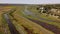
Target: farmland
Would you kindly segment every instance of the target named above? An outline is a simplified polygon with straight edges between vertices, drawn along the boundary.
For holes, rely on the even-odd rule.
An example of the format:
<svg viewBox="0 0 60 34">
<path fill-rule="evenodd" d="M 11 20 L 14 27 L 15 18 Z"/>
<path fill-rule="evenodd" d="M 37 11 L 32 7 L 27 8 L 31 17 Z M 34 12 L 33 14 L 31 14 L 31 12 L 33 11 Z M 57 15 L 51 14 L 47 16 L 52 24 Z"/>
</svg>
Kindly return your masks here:
<svg viewBox="0 0 60 34">
<path fill-rule="evenodd" d="M 0 6 L 1 7 L 0 12 L 0 34 L 5 34 L 6 32 L 6 34 L 10 33 L 9 30 L 8 26 L 6 22 L 3 18 L 3 13 L 4 13 L 11 9 L 11 7 L 4 7 Z"/>
<path fill-rule="evenodd" d="M 33 6 L 29 6 L 29 5 L 20 5 L 20 6 L 3 6 L 1 7 L 1 11 L 0 11 L 1 13 L 0 13 L 0 32 L 1 34 L 14 34 L 14 33 L 17 34 L 18 33 L 18 34 L 57 34 L 60 33 L 60 23 L 59 22 L 60 22 L 60 20 L 54 17 L 50 16 L 47 17 L 47 16 L 45 16 L 46 14 L 45 13 L 40 14 L 40 13 L 38 12 L 39 10 L 36 10 L 37 7 L 38 7 L 33 5 Z M 54 29 L 51 28 L 54 28 Z M 54 29 L 56 29 L 54 30 Z M 9 24 L 10 24 L 10 25 Z M 14 32 L 13 31 L 14 31 Z"/>
</svg>

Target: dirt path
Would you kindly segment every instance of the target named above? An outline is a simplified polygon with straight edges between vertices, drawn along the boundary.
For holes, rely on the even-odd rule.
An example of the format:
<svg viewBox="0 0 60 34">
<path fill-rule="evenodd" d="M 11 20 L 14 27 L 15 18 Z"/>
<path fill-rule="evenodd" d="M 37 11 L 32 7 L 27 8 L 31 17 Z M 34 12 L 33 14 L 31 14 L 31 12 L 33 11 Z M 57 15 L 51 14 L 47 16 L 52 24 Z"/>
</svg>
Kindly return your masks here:
<svg viewBox="0 0 60 34">
<path fill-rule="evenodd" d="M 60 29 L 53 25 L 48 24 L 37 20 L 30 19 L 28 18 L 30 20 L 36 23 L 49 30 L 55 33 L 56 34 L 60 34 Z"/>
<path fill-rule="evenodd" d="M 19 33 L 16 29 L 14 25 L 12 23 L 8 15 L 9 14 L 4 14 L 4 18 L 5 18 L 10 30 L 11 34 L 19 34 Z"/>
</svg>

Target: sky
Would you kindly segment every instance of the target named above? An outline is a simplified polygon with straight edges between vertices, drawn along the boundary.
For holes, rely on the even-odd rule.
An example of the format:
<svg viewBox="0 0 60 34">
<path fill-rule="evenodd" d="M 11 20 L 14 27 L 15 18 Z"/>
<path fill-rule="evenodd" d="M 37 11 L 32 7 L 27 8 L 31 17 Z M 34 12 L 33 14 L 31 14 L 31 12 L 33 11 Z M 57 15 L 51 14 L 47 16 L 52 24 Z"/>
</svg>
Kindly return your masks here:
<svg viewBox="0 0 60 34">
<path fill-rule="evenodd" d="M 1 3 L 4 4 L 60 4 L 60 0 L 0 0 L 0 5 Z"/>
</svg>

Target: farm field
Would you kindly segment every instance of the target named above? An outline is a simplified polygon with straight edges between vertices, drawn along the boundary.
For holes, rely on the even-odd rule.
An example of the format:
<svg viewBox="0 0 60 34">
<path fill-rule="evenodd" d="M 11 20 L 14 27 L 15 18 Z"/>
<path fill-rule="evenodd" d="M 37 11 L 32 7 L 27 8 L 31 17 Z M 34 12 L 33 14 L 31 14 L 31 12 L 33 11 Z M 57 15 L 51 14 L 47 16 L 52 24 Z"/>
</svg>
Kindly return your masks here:
<svg viewBox="0 0 60 34">
<path fill-rule="evenodd" d="M 7 5 L 7 7 L 3 6 L 0 6 L 0 34 L 10 34 L 8 26 L 6 22 L 3 18 L 3 15 L 4 13 L 9 11 L 12 7 L 8 7 Z"/>
<path fill-rule="evenodd" d="M 41 5 L 16 5 L 17 6 L 12 5 L 8 5 L 8 7 L 6 4 L 5 6 L 1 6 L 0 11 L 0 34 L 60 34 L 60 19 L 58 19 L 58 18 L 54 16 L 50 16 L 50 14 L 42 13 L 38 12 L 40 11 L 40 9 L 38 10 L 37 11 L 37 7 Z M 49 4 L 48 7 L 50 7 Z M 44 4 L 43 6 L 45 6 Z M 43 10 L 41 10 L 41 11 L 42 11 Z M 54 14 L 55 14 L 55 13 L 54 12 Z M 49 16 L 46 16 L 47 15 Z"/>
<path fill-rule="evenodd" d="M 19 25 L 19 24 L 22 25 L 27 28 L 32 30 L 33 29 L 34 31 L 32 31 L 34 33 L 36 32 L 36 33 L 38 33 L 38 34 L 43 34 L 46 33 L 47 34 L 49 33 L 50 34 L 51 33 L 52 34 L 53 33 L 44 29 L 40 26 L 37 24 L 28 20 L 29 20 L 21 16 L 19 16 L 19 14 L 17 14 L 17 12 L 14 14 L 13 15 L 15 15 L 15 17 L 14 18 L 17 18 L 18 23 L 17 24 Z M 48 32 L 48 33 L 46 33 L 46 32 Z M 46 31 L 46 32 L 43 31 Z M 44 32 L 44 33 L 41 32 Z M 36 31 L 34 32 L 34 31 Z M 21 19 L 22 19 L 22 20 Z M 20 20 L 21 20 L 21 21 Z M 41 28 L 41 29 L 40 29 Z M 41 29 L 42 29 L 42 30 Z M 50 32 L 50 33 L 49 32 Z"/>
</svg>

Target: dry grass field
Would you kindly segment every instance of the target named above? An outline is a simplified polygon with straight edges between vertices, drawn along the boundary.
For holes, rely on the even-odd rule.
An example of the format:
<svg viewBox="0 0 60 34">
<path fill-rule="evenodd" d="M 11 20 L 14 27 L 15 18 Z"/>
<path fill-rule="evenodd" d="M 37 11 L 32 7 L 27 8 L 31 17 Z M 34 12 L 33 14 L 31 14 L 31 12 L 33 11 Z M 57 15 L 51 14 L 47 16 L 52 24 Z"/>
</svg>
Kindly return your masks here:
<svg viewBox="0 0 60 34">
<path fill-rule="evenodd" d="M 36 33 L 35 34 L 37 33 L 38 34 L 46 34 L 50 33 L 48 34 L 53 34 L 53 33 L 45 29 L 39 25 L 31 21 L 30 21 L 27 19 L 23 17 L 16 13 L 18 12 L 17 10 L 15 14 L 13 14 L 15 19 L 17 20 L 17 24 L 21 26 L 23 26 L 30 30 L 34 30 L 32 32 L 32 34 Z M 47 31 L 48 33 L 46 33 Z M 25 28 L 24 27 L 24 29 L 25 29 Z M 45 32 L 44 33 L 44 31 L 45 31 Z"/>
<path fill-rule="evenodd" d="M 28 6 L 27 10 L 25 6 L 26 5 L 23 5 L 19 6 L 0 6 L 0 34 L 11 34 L 11 32 L 7 23 L 8 19 L 7 22 L 3 15 L 6 13 L 7 15 L 8 13 L 9 18 L 7 17 L 15 27 L 16 29 L 19 33 L 20 34 L 55 34 L 57 32 L 52 32 L 52 31 L 47 29 L 40 25 L 28 19 L 28 18 L 39 21 L 46 23 L 52 25 L 57 26 L 59 29 L 60 30 L 60 23 L 58 22 L 49 22 L 49 20 L 51 20 L 55 21 L 57 20 L 52 17 L 48 17 L 43 14 L 39 14 L 38 10 L 36 10 L 36 6 Z M 41 20 L 40 18 L 47 19 L 45 20 Z M 13 10 L 14 8 L 15 10 L 15 11 Z M 30 10 L 30 14 L 29 12 Z M 15 8 L 16 8 L 17 9 L 15 9 Z M 12 10 L 12 11 L 11 12 L 11 10 Z M 39 23 L 40 23 L 41 22 L 39 22 Z M 60 32 L 60 31 L 59 31 L 59 32 Z"/>
<path fill-rule="evenodd" d="M 4 19 L 3 14 L 7 12 L 12 8 L 14 7 L 11 6 L 0 6 L 0 34 L 10 34 L 8 26 L 5 20 Z"/>
</svg>

